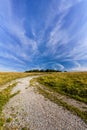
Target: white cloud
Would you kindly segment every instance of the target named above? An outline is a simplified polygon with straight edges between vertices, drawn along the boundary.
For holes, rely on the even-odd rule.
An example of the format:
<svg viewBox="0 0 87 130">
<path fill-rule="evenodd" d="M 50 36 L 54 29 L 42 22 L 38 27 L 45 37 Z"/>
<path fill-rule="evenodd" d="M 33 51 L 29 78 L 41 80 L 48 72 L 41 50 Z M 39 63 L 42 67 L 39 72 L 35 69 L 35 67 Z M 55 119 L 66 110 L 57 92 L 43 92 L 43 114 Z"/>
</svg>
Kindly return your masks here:
<svg viewBox="0 0 87 130">
<path fill-rule="evenodd" d="M 0 5 L 0 18 L 1 16 L 0 22 L 3 27 L 5 27 L 8 32 L 8 36 L 9 34 L 9 33 L 13 35 L 11 42 L 6 42 L 7 46 L 0 42 L 0 47 L 4 48 L 6 50 L 11 50 L 11 53 L 4 52 L 0 52 L 0 56 L 5 57 L 3 58 L 11 59 L 17 62 L 17 63 L 24 64 L 25 66 L 25 62 L 23 60 L 31 62 L 34 56 L 38 55 L 38 57 L 42 57 L 51 55 L 52 56 L 56 59 L 63 58 L 63 60 L 72 60 L 72 61 L 76 60 L 87 59 L 87 39 L 86 37 L 87 33 L 86 29 L 87 27 L 87 23 L 85 23 L 83 27 L 81 27 L 79 31 L 71 35 L 72 34 L 70 34 L 77 23 L 78 21 L 78 17 L 72 20 L 72 22 L 70 26 L 66 28 L 63 28 L 63 26 L 66 20 L 65 18 L 69 12 L 71 8 L 79 2 L 83 1 L 81 0 L 75 0 L 77 1 L 69 0 L 61 0 L 60 2 L 57 0 L 53 0 L 48 9 L 46 15 L 45 23 L 44 27 L 41 28 L 41 30 L 38 30 L 36 26 L 40 23 L 36 23 L 33 26 L 34 22 L 31 23 L 31 30 L 34 38 L 30 38 L 30 37 L 26 35 L 26 30 L 24 26 L 24 21 L 26 21 L 26 17 L 23 16 L 20 20 L 18 17 L 15 17 L 15 13 L 13 13 L 12 8 L 11 1 L 9 0 L 0 0 L 1 4 Z M 45 49 L 41 55 L 38 49 L 38 46 L 42 46 L 43 43 L 45 47 Z M 59 67 L 60 69 L 64 69 L 64 66 L 58 63 L 55 64 L 51 63 L 55 68 Z M 46 35 L 48 35 L 46 41 L 44 38 L 46 34 L 46 31 L 50 29 L 51 26 L 51 31 Z M 63 47 L 67 46 L 68 50 L 63 48 L 63 51 L 57 49 L 61 46 Z M 76 63 L 74 64 L 78 67 L 75 67 L 80 69 L 81 67 L 79 63 Z M 73 49 L 70 45 L 72 40 L 75 42 L 73 46 Z M 14 37 L 17 38 L 18 41 L 16 41 L 15 42 Z M 54 25 L 55 18 L 56 19 L 57 19 L 55 23 Z M 45 65 L 47 64 L 43 65 L 41 66 L 47 66 Z M 85 35 L 84 37 L 84 33 L 85 31 Z M 84 17 L 86 17 L 85 14 Z M 13 54 L 17 53 L 16 54 L 16 55 Z M 6 3 L 8 4 L 3 4 Z M 83 36 L 82 34 L 83 32 Z M 79 41 L 78 39 L 79 37 Z"/>
<path fill-rule="evenodd" d="M 4 58 L 7 58 L 9 60 L 15 61 L 22 64 L 25 64 L 25 62 L 24 62 L 20 59 L 13 55 L 9 53 L 5 52 L 7 51 L 2 52 L 4 51 L 0 52 L 0 56 Z"/>
<path fill-rule="evenodd" d="M 53 65 L 53 68 L 61 70 L 64 70 L 64 66 L 61 64 L 57 63 Z"/>
<path fill-rule="evenodd" d="M 49 68 L 57 70 L 64 70 L 64 66 L 61 64 L 56 62 L 50 61 L 48 62 L 47 62 L 41 65 L 41 67 L 39 67 L 40 69 L 47 68 L 45 69 Z"/>
<path fill-rule="evenodd" d="M 70 8 L 78 3 L 82 1 L 83 0 L 74 0 L 76 1 L 70 0 L 61 0 L 61 2 L 59 6 L 59 11 L 62 12 L 63 12 Z"/>
<path fill-rule="evenodd" d="M 87 71 L 87 67 L 86 66 L 82 66 L 82 65 L 78 67 L 73 67 L 73 68 L 69 70 L 71 71 Z"/>
<path fill-rule="evenodd" d="M 75 47 L 74 45 L 74 49 L 73 47 L 70 52 L 69 51 L 68 56 L 73 58 L 75 60 L 84 60 L 85 59 L 86 61 L 87 57 L 87 37 L 85 35 L 84 36 L 82 32 L 83 37 L 79 37 L 79 39 L 78 39 Z M 87 31 L 85 30 L 83 31 L 87 33 Z M 85 28 L 87 27 L 86 25 Z"/>
<path fill-rule="evenodd" d="M 17 70 L 16 69 L 12 67 L 11 69 L 11 67 L 7 67 L 3 65 L 0 64 L 0 72 L 17 72 Z"/>
<path fill-rule="evenodd" d="M 69 11 L 70 10 L 65 11 L 63 14 L 62 13 L 60 18 L 50 33 L 49 38 L 48 42 L 47 40 L 47 45 L 46 45 L 48 49 L 46 53 L 49 53 L 50 50 L 50 53 L 55 54 L 57 51 L 58 53 L 58 48 L 59 46 L 64 44 L 68 44 L 68 43 L 70 39 L 69 35 L 67 31 L 67 30 L 62 28 L 61 30 L 61 28 L 63 24 L 65 16 L 66 16 Z"/>
<path fill-rule="evenodd" d="M 2 9 L 1 7 L 0 11 L 1 9 L 2 22 L 1 27 L 2 25 L 5 29 L 6 31 L 7 29 L 8 33 L 7 35 L 11 34 L 12 35 L 13 35 L 12 39 L 9 44 L 6 40 L 6 44 L 9 45 L 5 47 L 3 42 L 2 45 L 0 42 L 0 46 L 4 46 L 5 50 L 6 48 L 13 51 L 14 53 L 16 50 L 16 55 L 20 56 L 21 57 L 25 58 L 25 60 L 29 60 L 30 58 L 31 57 L 26 53 L 29 52 L 31 53 L 30 56 L 33 53 L 33 54 L 37 53 L 38 50 L 37 43 L 34 39 L 29 38 L 26 34 L 26 31 L 23 24 L 24 24 L 24 18 L 25 20 L 24 15 L 21 20 L 17 17 L 15 17 L 15 15 L 12 10 L 12 8 L 11 1 L 9 0 L 4 1 L 6 0 L 2 1 L 4 2 L 1 2 Z M 18 43 L 16 43 L 16 41 L 14 39 L 15 36 L 18 40 Z M 8 4 L 3 4 L 6 3 L 6 2 L 7 1 L 7 3 Z M 20 44 L 21 42 L 21 46 Z M 14 44 L 15 43 L 17 44 Z"/>
<path fill-rule="evenodd" d="M 60 18 L 50 33 L 49 40 L 47 43 L 48 50 L 47 51 L 46 53 L 45 51 L 45 55 L 49 54 L 49 53 L 53 54 L 55 58 L 64 58 L 65 56 L 65 59 L 69 57 L 73 60 L 78 60 L 87 59 L 87 37 L 86 39 L 87 33 L 87 29 L 86 31 L 87 25 L 87 21 L 84 25 L 83 23 L 83 26 L 79 27 L 79 28 L 78 32 L 76 29 L 76 33 L 73 33 L 72 31 L 75 26 L 78 26 L 79 22 L 78 24 L 78 17 L 75 17 L 69 27 L 64 29 L 62 26 L 64 23 L 66 19 L 65 18 L 69 12 L 71 7 L 78 3 L 78 2 L 82 2 L 81 0 L 77 0 L 75 3 L 73 0 L 67 0 L 69 1 L 63 0 L 62 0 L 61 4 L 62 5 L 58 7 L 62 8 L 60 9 L 60 13 L 61 11 L 62 13 Z M 62 53 L 62 49 L 61 51 L 57 49 L 60 47 L 61 44 L 63 48 L 64 47 L 66 46 L 67 50 L 66 48 Z M 86 16 L 87 16 L 84 12 L 84 20 Z M 72 43 L 72 40 L 74 42 Z M 73 44 L 74 44 L 75 45 L 71 45 Z M 72 35 L 71 33 L 72 32 Z"/>
<path fill-rule="evenodd" d="M 71 1 L 73 0 L 69 0 L 67 1 L 63 0 L 59 3 L 61 4 L 57 6 L 59 7 L 58 11 L 56 10 L 55 12 L 58 12 L 56 14 L 54 13 L 54 17 L 57 17 L 58 14 L 60 14 L 60 18 L 58 15 L 59 18 L 56 24 L 50 33 L 49 40 L 47 43 L 47 47 L 50 48 L 51 46 L 52 51 L 50 52 L 55 52 L 56 50 L 57 45 L 60 46 L 62 44 L 68 44 L 68 43 L 71 39 L 67 30 L 63 28 L 62 27 L 63 23 L 64 25 L 65 19 L 64 18 L 66 17 L 69 12 L 70 7 L 74 6 L 76 3 L 76 2 Z M 51 21 L 53 20 L 52 18 Z"/>
<path fill-rule="evenodd" d="M 82 64 L 77 61 L 69 61 L 74 64 L 73 65 L 72 67 L 67 70 L 69 71 L 87 71 L 87 65 L 85 64 L 86 63 Z"/>
</svg>

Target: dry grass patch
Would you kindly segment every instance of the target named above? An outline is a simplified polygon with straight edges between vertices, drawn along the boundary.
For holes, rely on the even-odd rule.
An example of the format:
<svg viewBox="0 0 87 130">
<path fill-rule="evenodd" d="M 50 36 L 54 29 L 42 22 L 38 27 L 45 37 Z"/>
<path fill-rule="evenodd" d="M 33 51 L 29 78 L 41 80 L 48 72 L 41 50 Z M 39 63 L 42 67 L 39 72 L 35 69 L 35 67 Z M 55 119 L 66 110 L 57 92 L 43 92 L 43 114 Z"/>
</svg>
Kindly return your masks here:
<svg viewBox="0 0 87 130">
<path fill-rule="evenodd" d="M 65 102 L 61 99 L 60 99 L 54 94 L 57 93 L 61 93 L 59 94 L 64 95 L 75 99 L 85 103 L 87 104 L 87 72 L 69 72 L 65 73 L 54 73 L 48 74 L 44 76 L 39 77 L 32 80 L 31 81 L 31 87 L 32 85 L 36 86 L 40 94 L 41 94 L 45 97 L 49 99 L 59 105 L 60 105 L 69 110 L 74 114 L 78 115 L 80 117 L 87 123 L 87 111 L 82 111 L 78 108 Z M 40 84 L 40 86 L 38 86 L 37 82 L 41 83 Z M 45 85 L 45 89 L 44 87 Z"/>
<path fill-rule="evenodd" d="M 72 73 L 66 72 L 68 73 L 55 73 L 49 74 L 45 76 L 42 76 L 37 79 L 39 83 L 40 82 L 42 84 L 43 84 L 48 87 L 54 91 L 58 92 L 59 93 L 67 95 L 73 98 L 83 102 L 86 103 L 87 103 L 87 72 L 70 72 Z"/>
<path fill-rule="evenodd" d="M 10 80 L 15 80 L 15 79 L 29 76 L 38 75 L 41 73 L 30 73 L 16 72 L 0 72 L 0 85 L 2 85 L 6 83 L 12 81 Z"/>
</svg>

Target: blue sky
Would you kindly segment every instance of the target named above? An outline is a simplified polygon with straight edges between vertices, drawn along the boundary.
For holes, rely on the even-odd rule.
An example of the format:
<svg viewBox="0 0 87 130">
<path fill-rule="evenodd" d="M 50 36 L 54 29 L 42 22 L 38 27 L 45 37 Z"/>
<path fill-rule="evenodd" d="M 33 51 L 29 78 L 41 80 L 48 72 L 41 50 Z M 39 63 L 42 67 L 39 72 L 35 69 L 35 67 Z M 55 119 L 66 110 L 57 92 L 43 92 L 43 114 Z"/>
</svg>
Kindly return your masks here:
<svg viewBox="0 0 87 130">
<path fill-rule="evenodd" d="M 74 71 L 82 71 L 86 70 L 87 72 L 87 0 L 0 0 L 0 71 L 23 71 L 31 69 L 46 69 L 46 68 L 63 70 Z"/>
</svg>

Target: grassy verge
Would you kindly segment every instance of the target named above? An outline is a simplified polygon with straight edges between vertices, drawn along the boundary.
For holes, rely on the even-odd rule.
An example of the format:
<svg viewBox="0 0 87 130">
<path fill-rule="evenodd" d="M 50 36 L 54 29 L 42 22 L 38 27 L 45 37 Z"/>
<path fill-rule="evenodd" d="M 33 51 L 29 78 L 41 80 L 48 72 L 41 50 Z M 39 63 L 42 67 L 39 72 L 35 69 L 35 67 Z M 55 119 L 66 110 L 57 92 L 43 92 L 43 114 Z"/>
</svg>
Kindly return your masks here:
<svg viewBox="0 0 87 130">
<path fill-rule="evenodd" d="M 41 89 L 40 87 L 37 87 L 40 94 L 41 94 L 46 98 L 47 98 L 51 101 L 61 106 L 62 106 L 73 113 L 73 114 L 77 115 L 81 118 L 87 123 L 87 112 L 84 112 L 80 110 L 72 105 L 70 105 L 63 101 L 59 99 L 54 95 L 53 96 L 50 92 L 43 90 L 45 89 Z"/>
<path fill-rule="evenodd" d="M 38 82 L 42 84 L 56 92 L 69 96 L 77 100 L 81 101 L 85 103 L 87 103 L 87 72 L 73 72 L 69 73 L 57 73 L 49 74 L 45 76 L 38 77 Z"/>
<path fill-rule="evenodd" d="M 2 112 L 3 108 L 5 105 L 9 100 L 12 96 L 10 93 L 12 89 L 16 84 L 17 83 L 15 83 L 11 85 L 7 87 L 7 88 L 0 92 L 0 129 L 3 125 L 5 120 L 4 119 L 2 115 Z"/>
<path fill-rule="evenodd" d="M 39 77 L 31 80 L 30 82 L 32 87 L 33 86 L 37 87 L 38 90 L 40 94 L 41 94 L 46 98 L 47 98 L 53 102 L 61 106 L 62 106 L 73 113 L 73 114 L 77 115 L 81 118 L 87 123 L 87 111 L 83 111 L 76 107 L 67 103 L 68 102 L 64 102 L 62 99 L 58 99 L 58 98 L 55 93 L 59 93 L 70 96 L 71 97 L 73 96 L 71 95 L 70 95 L 66 93 L 66 94 L 62 92 L 57 90 L 57 87 L 55 90 L 55 87 L 51 86 L 49 86 L 50 82 L 49 80 L 51 80 L 51 83 L 53 80 L 54 84 L 56 82 L 54 82 L 56 77 L 57 77 L 58 79 L 57 74 L 50 74 L 51 75 L 47 74 L 49 75 Z M 55 75 L 55 79 L 54 77 L 52 78 L 51 76 L 54 76 Z M 66 76 L 66 73 L 63 73 L 63 76 L 65 74 Z M 39 85 L 37 82 L 37 81 L 40 83 Z M 85 99 L 81 100 L 81 101 L 85 101 L 83 100 Z M 51 79 L 48 78 L 51 77 Z M 75 99 L 77 99 L 76 97 Z"/>
</svg>

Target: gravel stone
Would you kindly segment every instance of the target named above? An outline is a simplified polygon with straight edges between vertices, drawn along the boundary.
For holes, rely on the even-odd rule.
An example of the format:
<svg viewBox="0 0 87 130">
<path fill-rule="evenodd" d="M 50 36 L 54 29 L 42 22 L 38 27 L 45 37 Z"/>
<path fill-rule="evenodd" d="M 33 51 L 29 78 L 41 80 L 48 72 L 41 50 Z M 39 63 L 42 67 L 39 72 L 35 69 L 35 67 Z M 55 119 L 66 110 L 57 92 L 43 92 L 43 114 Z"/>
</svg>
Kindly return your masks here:
<svg viewBox="0 0 87 130">
<path fill-rule="evenodd" d="M 5 124 L 5 129 L 7 130 L 6 128 L 9 128 L 9 130 L 15 130 L 13 129 L 21 130 L 24 128 L 27 130 L 87 130 L 87 126 L 83 121 L 83 120 L 78 117 L 79 116 L 74 115 L 69 111 L 65 109 L 61 106 L 59 106 L 56 104 L 52 102 L 47 99 L 46 99 L 40 94 L 35 91 L 35 88 L 30 86 L 30 80 L 36 76 L 29 76 L 31 77 L 21 78 L 23 79 L 18 79 L 19 82 L 16 87 L 13 88 L 12 93 L 14 93 L 20 90 L 20 93 L 12 98 L 10 100 L 6 105 L 3 111 L 4 114 L 6 119 L 10 117 L 12 118 L 12 121 L 8 123 L 8 122 Z M 27 90 L 26 88 L 27 86 Z"/>
</svg>

